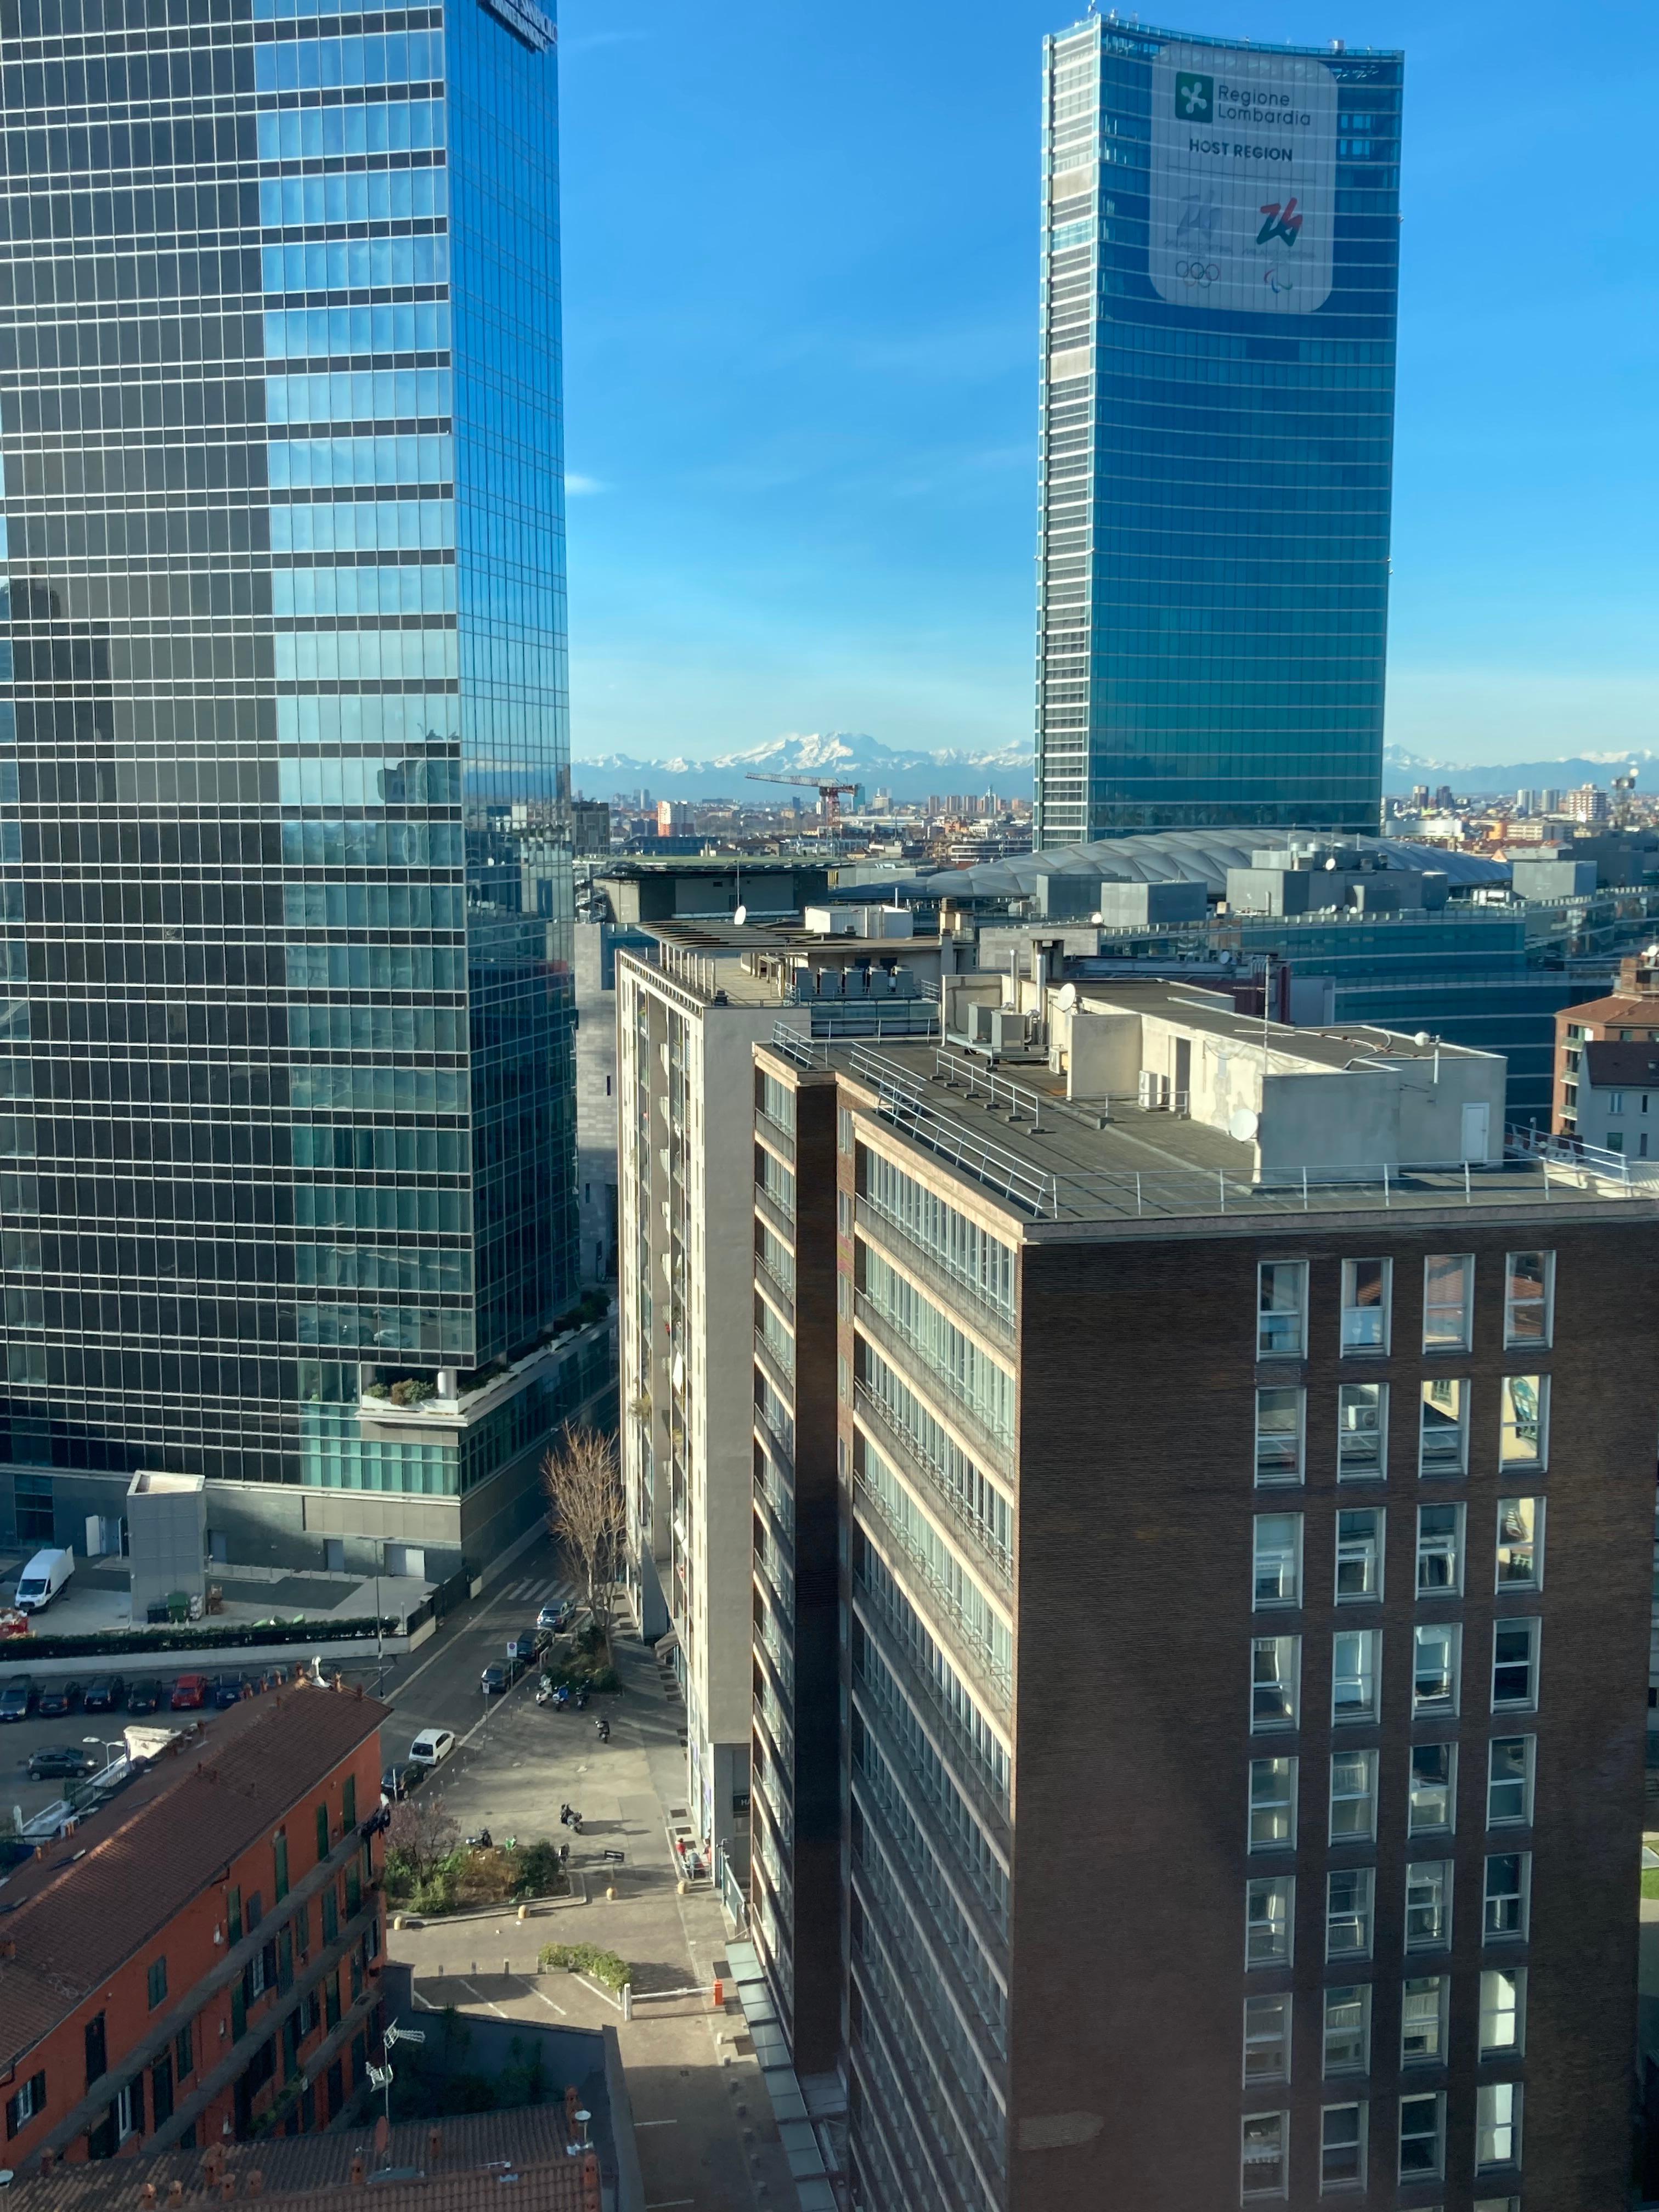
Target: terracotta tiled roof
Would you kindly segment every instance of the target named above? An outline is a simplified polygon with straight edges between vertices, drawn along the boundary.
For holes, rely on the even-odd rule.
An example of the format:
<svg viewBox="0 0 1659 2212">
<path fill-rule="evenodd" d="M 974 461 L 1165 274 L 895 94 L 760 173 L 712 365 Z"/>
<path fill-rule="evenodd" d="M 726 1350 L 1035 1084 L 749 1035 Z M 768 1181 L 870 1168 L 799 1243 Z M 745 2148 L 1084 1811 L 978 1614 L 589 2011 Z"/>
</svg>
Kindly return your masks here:
<svg viewBox="0 0 1659 2212">
<path fill-rule="evenodd" d="M 201 1893 L 232 1860 L 259 1840 L 389 1717 L 389 1709 L 368 1697 L 295 1686 L 234 1707 L 157 1765 L 67 1838 L 19 1869 L 0 1887 L 0 2065 L 15 2063 Z"/>
<path fill-rule="evenodd" d="M 1616 994 L 1559 1010 L 1558 1020 L 1565 1022 L 1659 1029 L 1659 996 L 1633 997 Z"/>
<path fill-rule="evenodd" d="M 7 2194 L 18 2212 L 142 2212 L 151 2187 L 160 2212 L 172 2203 L 202 2209 L 211 2203 L 256 2204 L 270 2212 L 600 2212 L 599 2165 L 569 2151 L 562 2106 L 547 2106 L 397 2126 L 377 2149 L 374 2130 L 360 2130 L 228 2147 L 222 2154 L 185 2153 L 59 2166 L 48 2175 L 21 2176 Z M 388 2169 L 400 2178 L 370 2180 Z"/>
</svg>

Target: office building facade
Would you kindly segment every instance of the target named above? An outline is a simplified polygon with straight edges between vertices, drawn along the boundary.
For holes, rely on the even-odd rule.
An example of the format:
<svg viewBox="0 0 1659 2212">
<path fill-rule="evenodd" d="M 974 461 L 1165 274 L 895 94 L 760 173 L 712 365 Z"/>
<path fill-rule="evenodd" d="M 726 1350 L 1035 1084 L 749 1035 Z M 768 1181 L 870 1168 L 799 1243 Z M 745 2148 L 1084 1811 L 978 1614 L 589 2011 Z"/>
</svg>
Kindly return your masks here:
<svg viewBox="0 0 1659 2212">
<path fill-rule="evenodd" d="M 528 1376 L 575 1284 L 569 865 L 526 864 L 527 824 L 557 842 L 567 799 L 555 28 L 532 0 L 325 18 L 301 0 L 238 0 L 221 18 L 177 4 L 98 17 L 30 1 L 9 27 L 0 391 L 9 590 L 0 815 L 9 994 L 4 1007 L 7 1429 L 18 1538 L 69 1537 L 135 1466 L 203 1472 L 221 1557 L 310 1561 L 327 1529 L 367 1568 L 392 1536 L 453 1564 L 494 1551 L 535 1518 L 538 1415 L 499 1389 L 480 1431 L 467 1402 L 482 1370 Z M 412 1417 L 430 1391 L 445 1407 L 428 1435 Z"/>
<path fill-rule="evenodd" d="M 1326 1175 L 1304 1188 L 1282 1151 L 1324 1091 L 1337 1124 L 1365 1113 L 1376 1069 L 1289 1067 L 1258 1024 L 1139 986 L 1060 1055 L 1137 1060 L 1155 1102 L 1172 1062 L 1191 1069 L 1188 1109 L 1113 1102 L 1109 1120 L 1006 1094 L 994 1123 L 962 1068 L 902 1045 L 853 1052 L 781 1036 L 756 1057 L 763 1079 L 836 1083 L 839 1555 L 843 1622 L 844 1992 L 853 2202 L 863 2212 L 1087 2212 L 1104 2203 L 1315 2206 L 1341 2192 L 1403 2212 L 1606 2211 L 1627 2186 L 1640 1824 L 1653 1387 L 1614 1407 L 1600 1382 L 1609 1348 L 1645 1343 L 1659 1315 L 1659 1206 L 1610 1178 L 1519 1163 Z M 1398 1039 L 1402 1137 L 1456 1070 Z M 1217 1096 L 1255 1066 L 1255 1138 Z M 757 1725 L 757 1838 L 768 1822 Z M 1461 1055 L 1461 1081 L 1480 1087 L 1484 1055 Z M 823 1263 L 799 1236 L 797 1279 Z"/>
<path fill-rule="evenodd" d="M 1045 43 L 1036 835 L 1040 848 L 1140 830 L 1224 825 L 1374 830 L 1380 805 L 1394 401 L 1401 57 L 1393 52 L 1225 44 L 1141 27 L 1113 14 L 1090 19 Z"/>
</svg>

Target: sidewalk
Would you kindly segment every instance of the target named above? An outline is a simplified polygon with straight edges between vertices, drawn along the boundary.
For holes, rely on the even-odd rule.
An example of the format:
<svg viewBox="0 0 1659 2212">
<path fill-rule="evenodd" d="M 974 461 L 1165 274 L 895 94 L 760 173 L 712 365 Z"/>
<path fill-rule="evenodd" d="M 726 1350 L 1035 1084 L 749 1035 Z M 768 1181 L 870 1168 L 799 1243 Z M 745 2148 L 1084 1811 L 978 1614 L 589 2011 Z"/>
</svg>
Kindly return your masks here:
<svg viewBox="0 0 1659 2212">
<path fill-rule="evenodd" d="M 586 1714 L 553 1714 L 526 1699 L 497 1714 L 444 1794 L 465 1831 L 562 1838 L 557 1809 L 569 1801 L 584 1814 L 584 1835 L 571 1838 L 571 1865 L 586 1877 L 590 1901 L 519 1922 L 514 1913 L 390 1931 L 389 1953 L 413 1968 L 416 2008 L 480 2010 L 495 2016 L 616 2028 L 633 2099 L 647 2206 L 689 2212 L 741 2212 L 745 2206 L 793 2212 L 797 2196 L 730 1975 L 725 1911 L 711 1889 L 679 1896 L 666 1837 L 670 1807 L 684 1802 L 681 1709 L 665 1699 L 649 1650 L 619 1638 L 623 1695 L 596 1701 Z M 586 1942 L 618 1953 L 633 1965 L 635 1993 L 693 1988 L 699 1993 L 635 2003 L 632 2020 L 574 1975 L 538 1972 L 542 1946 Z M 607 1899 L 601 1847 L 623 1850 L 614 1901 Z M 602 1747 L 591 1723 L 596 1710 L 612 1719 L 611 1742 Z M 715 1978 L 726 1983 L 721 2008 L 712 2002 Z"/>
</svg>

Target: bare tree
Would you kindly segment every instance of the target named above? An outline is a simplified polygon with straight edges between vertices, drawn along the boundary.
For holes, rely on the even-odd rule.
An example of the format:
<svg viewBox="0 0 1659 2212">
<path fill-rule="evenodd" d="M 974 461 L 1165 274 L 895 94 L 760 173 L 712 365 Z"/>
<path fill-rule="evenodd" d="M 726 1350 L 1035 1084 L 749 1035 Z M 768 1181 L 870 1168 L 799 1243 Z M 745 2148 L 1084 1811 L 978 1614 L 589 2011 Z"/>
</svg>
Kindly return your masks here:
<svg viewBox="0 0 1659 2212">
<path fill-rule="evenodd" d="M 386 1850 L 403 1857 L 417 1883 L 424 1881 L 434 1867 L 453 1852 L 461 1841 L 459 1826 L 446 1809 L 441 1796 L 420 1790 L 392 1804 L 386 1834 Z"/>
<path fill-rule="evenodd" d="M 576 1575 L 585 1585 L 586 1601 L 595 1622 L 609 1629 L 611 1588 L 620 1574 L 626 1530 L 624 1496 L 614 1440 L 589 1425 L 568 1425 L 559 1444 L 544 1455 L 542 1474 L 550 1504 L 549 1527 L 566 1549 Z"/>
</svg>

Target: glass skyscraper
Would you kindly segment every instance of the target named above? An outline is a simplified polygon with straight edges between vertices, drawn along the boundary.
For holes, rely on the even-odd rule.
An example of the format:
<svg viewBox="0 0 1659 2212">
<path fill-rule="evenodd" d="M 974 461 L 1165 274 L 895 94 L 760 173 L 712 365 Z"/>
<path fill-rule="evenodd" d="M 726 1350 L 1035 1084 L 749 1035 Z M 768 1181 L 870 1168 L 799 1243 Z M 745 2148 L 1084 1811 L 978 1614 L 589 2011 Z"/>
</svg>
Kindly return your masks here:
<svg viewBox="0 0 1659 2212">
<path fill-rule="evenodd" d="M 1394 401 L 1401 55 L 1393 52 L 1225 44 L 1132 25 L 1114 13 L 1045 41 L 1042 432 L 1036 734 L 1036 841 L 1045 848 L 1149 829 L 1231 825 L 1375 832 L 1380 802 Z"/>
<path fill-rule="evenodd" d="M 204 1474 L 216 1554 L 370 1564 L 360 1539 L 404 1538 L 417 1566 L 497 1547 L 535 1513 L 534 1453 L 576 1384 L 538 1352 L 574 1297 L 574 1085 L 554 23 L 532 0 L 465 0 L 371 15 L 326 15 L 301 0 L 4 0 L 0 397 L 9 621 L 0 670 L 0 825 L 3 912 L 5 1437 L 19 1540 L 82 1538 L 82 1514 L 116 1517 L 127 1474 L 141 1467 Z"/>
</svg>

